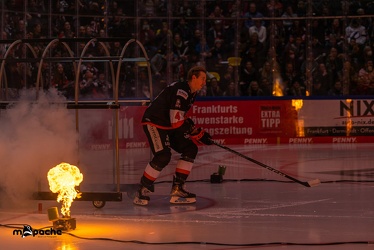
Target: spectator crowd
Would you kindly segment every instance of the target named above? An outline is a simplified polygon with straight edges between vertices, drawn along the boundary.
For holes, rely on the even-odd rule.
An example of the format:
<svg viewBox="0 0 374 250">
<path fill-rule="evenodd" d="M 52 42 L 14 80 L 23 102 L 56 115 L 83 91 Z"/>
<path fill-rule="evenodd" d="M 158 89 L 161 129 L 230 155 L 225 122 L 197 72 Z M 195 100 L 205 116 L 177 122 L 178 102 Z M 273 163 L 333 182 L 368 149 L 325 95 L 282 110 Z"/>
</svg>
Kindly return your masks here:
<svg viewBox="0 0 374 250">
<path fill-rule="evenodd" d="M 203 64 L 207 69 L 209 78 L 206 87 L 199 92 L 200 96 L 321 96 L 374 95 L 373 45 L 374 37 L 373 21 L 374 1 L 364 0 L 344 0 L 340 1 L 318 0 L 251 0 L 216 1 L 126 0 L 122 1 L 106 0 L 5 0 L 0 9 L 3 18 L 0 48 L 0 58 L 4 57 L 11 43 L 19 39 L 29 39 L 32 49 L 25 48 L 23 43 L 13 47 L 5 67 L 9 95 L 16 96 L 20 89 L 36 87 L 37 83 L 38 68 L 41 67 L 41 85 L 44 89 L 55 88 L 68 98 L 74 98 L 75 84 L 78 80 L 80 98 L 113 98 L 113 75 L 108 62 L 95 61 L 96 57 L 109 56 L 115 58 L 124 53 L 123 57 L 136 58 L 143 55 L 140 50 L 133 48 L 123 51 L 124 46 L 129 39 L 136 39 L 143 45 L 149 58 L 151 73 L 139 62 L 123 63 L 120 74 L 118 93 L 120 98 L 150 96 L 149 79 L 155 96 L 169 83 L 185 79 L 189 67 Z M 48 56 L 57 59 L 42 62 L 9 60 L 23 58 L 42 58 L 50 41 L 57 38 L 66 40 L 66 44 L 56 43 L 49 47 Z M 93 57 L 92 62 L 84 61 L 79 69 L 75 69 L 73 63 L 58 58 L 80 57 L 84 51 L 84 57 Z M 93 37 L 99 40 L 87 44 Z M 275 89 L 281 89 L 280 93 L 275 93 Z M 114 61 L 114 69 L 119 63 Z M 112 40 L 104 38 L 119 38 Z"/>
</svg>

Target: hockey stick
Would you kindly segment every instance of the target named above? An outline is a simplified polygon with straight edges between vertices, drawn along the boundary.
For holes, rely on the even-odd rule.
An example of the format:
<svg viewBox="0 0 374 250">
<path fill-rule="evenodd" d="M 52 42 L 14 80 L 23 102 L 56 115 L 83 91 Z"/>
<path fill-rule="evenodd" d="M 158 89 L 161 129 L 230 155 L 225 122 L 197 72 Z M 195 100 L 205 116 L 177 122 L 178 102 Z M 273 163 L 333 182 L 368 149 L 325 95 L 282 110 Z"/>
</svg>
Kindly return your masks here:
<svg viewBox="0 0 374 250">
<path fill-rule="evenodd" d="M 211 140 L 213 144 L 217 145 L 217 146 L 233 153 L 239 156 L 256 164 L 271 171 L 275 173 L 291 180 L 304 186 L 308 187 L 312 187 L 316 186 L 320 184 L 320 180 L 318 179 L 313 180 L 306 182 L 301 181 L 280 171 L 269 166 L 256 160 L 242 154 L 230 148 L 220 144 L 212 140 Z"/>
</svg>

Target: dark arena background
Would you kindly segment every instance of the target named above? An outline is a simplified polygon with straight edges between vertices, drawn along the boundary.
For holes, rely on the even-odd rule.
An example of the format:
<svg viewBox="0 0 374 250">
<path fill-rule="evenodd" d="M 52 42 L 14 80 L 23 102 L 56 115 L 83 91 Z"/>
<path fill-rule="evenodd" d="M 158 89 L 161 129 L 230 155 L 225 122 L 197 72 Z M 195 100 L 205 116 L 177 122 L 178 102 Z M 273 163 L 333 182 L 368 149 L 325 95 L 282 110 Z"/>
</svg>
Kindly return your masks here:
<svg viewBox="0 0 374 250">
<path fill-rule="evenodd" d="M 373 68 L 374 16 L 374 1 L 364 0 L 327 1 L 323 0 L 210 1 L 132 0 L 115 1 L 111 0 L 3 0 L 0 6 L 0 249 L 34 248 L 39 249 L 249 249 L 374 249 L 374 166 L 374 73 Z M 172 160 L 157 180 L 149 205 L 145 207 L 133 205 L 131 195 L 152 156 L 147 139 L 140 123 L 144 110 L 165 87 L 176 81 L 185 81 L 189 69 L 197 64 L 207 68 L 207 81 L 188 114 L 194 122 L 212 135 L 215 144 L 208 146 L 199 145 L 199 152 L 186 186 L 197 195 L 197 204 L 179 205 L 169 204 L 169 194 L 178 154 L 173 151 Z M 60 182 L 50 176 L 51 169 L 57 169 L 65 179 Z"/>
</svg>

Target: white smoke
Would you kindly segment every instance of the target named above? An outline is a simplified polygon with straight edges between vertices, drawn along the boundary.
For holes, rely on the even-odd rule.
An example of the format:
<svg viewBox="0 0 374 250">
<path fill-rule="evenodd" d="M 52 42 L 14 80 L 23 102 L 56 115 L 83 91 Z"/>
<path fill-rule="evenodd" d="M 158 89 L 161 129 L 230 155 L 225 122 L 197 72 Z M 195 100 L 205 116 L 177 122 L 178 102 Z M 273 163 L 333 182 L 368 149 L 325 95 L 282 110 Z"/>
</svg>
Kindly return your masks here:
<svg viewBox="0 0 374 250">
<path fill-rule="evenodd" d="M 75 126 L 75 118 L 73 110 L 67 110 L 64 97 L 58 95 L 56 91 L 52 90 L 46 93 L 40 92 L 36 95 L 35 91 L 29 90 L 21 92 L 20 100 L 8 106 L 7 109 L 0 110 L 0 198 L 0 207 L 4 207 L 4 205 L 20 205 L 24 201 L 31 200 L 33 192 L 50 190 L 38 190 L 38 189 L 47 187 L 47 174 L 49 169 L 62 162 L 68 162 L 76 165 L 78 158 L 78 137 Z"/>
</svg>

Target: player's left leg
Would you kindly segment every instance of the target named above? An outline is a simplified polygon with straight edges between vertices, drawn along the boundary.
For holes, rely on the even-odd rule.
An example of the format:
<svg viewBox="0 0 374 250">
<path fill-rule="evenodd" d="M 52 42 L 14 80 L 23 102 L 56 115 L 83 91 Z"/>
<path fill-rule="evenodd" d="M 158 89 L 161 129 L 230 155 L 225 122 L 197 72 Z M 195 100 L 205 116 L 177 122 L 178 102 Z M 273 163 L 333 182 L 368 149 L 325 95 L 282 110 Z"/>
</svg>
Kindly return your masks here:
<svg viewBox="0 0 374 250">
<path fill-rule="evenodd" d="M 133 201 L 134 204 L 144 206 L 149 204 L 150 198 L 148 195 L 149 193 L 154 192 L 154 186 L 153 184 L 160 174 L 163 168 L 170 162 L 171 156 L 171 150 L 169 146 L 168 131 L 156 128 L 156 127 L 148 125 L 144 125 L 143 127 L 151 148 L 153 154 L 153 158 L 147 165 L 141 178 L 138 190 L 136 192 Z"/>
</svg>

